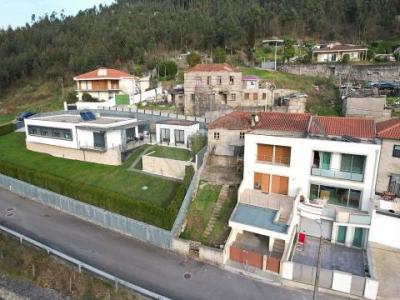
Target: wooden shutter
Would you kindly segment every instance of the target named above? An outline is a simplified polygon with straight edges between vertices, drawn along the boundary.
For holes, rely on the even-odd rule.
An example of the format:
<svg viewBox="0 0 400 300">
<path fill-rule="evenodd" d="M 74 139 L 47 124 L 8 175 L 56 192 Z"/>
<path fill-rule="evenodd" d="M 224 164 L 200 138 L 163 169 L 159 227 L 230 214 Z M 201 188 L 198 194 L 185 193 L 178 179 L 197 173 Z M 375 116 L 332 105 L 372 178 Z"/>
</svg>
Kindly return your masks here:
<svg viewBox="0 0 400 300">
<path fill-rule="evenodd" d="M 285 164 L 289 165 L 290 163 L 291 148 L 290 147 L 280 146 L 275 146 L 275 163 Z"/>
<path fill-rule="evenodd" d="M 259 186 L 260 186 L 262 191 L 268 193 L 269 193 L 269 189 L 270 175 L 268 174 L 259 173 L 255 172 L 254 175 L 254 180 L 255 186 L 257 182 Z"/>
<path fill-rule="evenodd" d="M 273 147 L 272 145 L 258 144 L 257 151 L 257 160 L 263 161 L 267 161 L 272 162 L 273 152 Z"/>
<path fill-rule="evenodd" d="M 278 194 L 287 195 L 288 193 L 288 177 L 273 175 L 272 178 L 272 192 Z"/>
</svg>

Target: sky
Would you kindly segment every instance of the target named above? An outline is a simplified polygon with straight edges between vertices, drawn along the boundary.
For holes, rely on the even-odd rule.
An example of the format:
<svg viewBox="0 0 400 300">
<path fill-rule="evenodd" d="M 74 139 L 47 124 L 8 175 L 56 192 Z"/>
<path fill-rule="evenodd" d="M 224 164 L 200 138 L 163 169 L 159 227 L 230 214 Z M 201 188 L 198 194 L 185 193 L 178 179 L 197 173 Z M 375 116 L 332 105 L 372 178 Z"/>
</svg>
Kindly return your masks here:
<svg viewBox="0 0 400 300">
<path fill-rule="evenodd" d="M 58 15 L 63 8 L 65 15 L 74 15 L 81 10 L 92 7 L 101 3 L 104 4 L 109 4 L 114 2 L 114 0 L 0 0 L 0 28 L 6 29 L 10 25 L 14 28 L 20 26 L 24 26 L 26 22 L 30 23 L 32 14 L 36 15 L 37 20 L 39 16 L 43 16 L 46 12 L 50 15 L 54 10 Z"/>
</svg>

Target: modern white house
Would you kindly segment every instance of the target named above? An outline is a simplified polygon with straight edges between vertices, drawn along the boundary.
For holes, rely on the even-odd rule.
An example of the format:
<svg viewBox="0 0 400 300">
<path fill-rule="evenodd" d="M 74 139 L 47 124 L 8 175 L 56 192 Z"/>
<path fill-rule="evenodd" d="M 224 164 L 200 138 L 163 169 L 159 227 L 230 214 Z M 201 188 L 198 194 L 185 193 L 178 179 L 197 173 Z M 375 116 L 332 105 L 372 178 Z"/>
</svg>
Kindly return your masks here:
<svg viewBox="0 0 400 300">
<path fill-rule="evenodd" d="M 108 68 L 101 68 L 82 74 L 78 75 L 73 78 L 77 86 L 76 90 L 79 101 L 82 101 L 82 97 L 85 93 L 89 94 L 94 98 L 101 102 L 111 102 L 115 105 L 128 105 L 133 103 L 135 94 L 140 101 L 140 95 L 146 91 L 149 87 L 149 77 L 138 78 L 128 73 L 119 70 Z"/>
<path fill-rule="evenodd" d="M 375 138 L 375 124 L 374 120 L 337 117 L 319 117 L 306 114 L 291 113 L 264 112 L 253 115 L 252 121 L 243 128 L 248 130 L 245 135 L 244 166 L 243 180 L 238 191 L 238 203 L 231 217 L 229 224 L 232 230 L 227 243 L 226 259 L 243 262 L 244 256 L 248 263 L 258 256 L 255 265 L 260 268 L 274 270 L 268 267 L 268 262 L 279 259 L 293 241 L 296 232 L 302 232 L 311 237 L 323 237 L 334 243 L 361 249 L 366 247 L 371 223 L 371 213 L 375 196 L 375 187 L 380 151 L 380 144 Z M 266 266 L 260 265 L 260 259 L 267 255 Z"/>
<path fill-rule="evenodd" d="M 88 111 L 82 111 L 81 113 L 75 112 L 70 113 L 64 112 L 49 114 L 39 114 L 25 120 L 26 138 L 27 149 L 38 152 L 46 153 L 55 156 L 65 158 L 105 164 L 116 165 L 122 164 L 124 157 L 124 153 L 140 145 L 145 138 L 143 131 L 146 122 L 135 119 L 95 115 Z"/>
<path fill-rule="evenodd" d="M 350 61 L 357 61 L 366 60 L 368 48 L 360 45 L 355 45 L 335 43 L 331 43 L 326 45 L 321 45 L 313 49 L 312 53 L 313 59 L 316 63 L 331 62 L 338 62 L 342 61 L 343 57 L 346 55 L 348 55 Z"/>
<path fill-rule="evenodd" d="M 200 128 L 200 124 L 198 122 L 186 120 L 178 119 L 171 119 L 167 120 L 156 122 L 156 140 L 158 144 L 165 144 L 171 146 L 182 147 L 189 148 L 189 137 L 198 133 Z"/>
</svg>

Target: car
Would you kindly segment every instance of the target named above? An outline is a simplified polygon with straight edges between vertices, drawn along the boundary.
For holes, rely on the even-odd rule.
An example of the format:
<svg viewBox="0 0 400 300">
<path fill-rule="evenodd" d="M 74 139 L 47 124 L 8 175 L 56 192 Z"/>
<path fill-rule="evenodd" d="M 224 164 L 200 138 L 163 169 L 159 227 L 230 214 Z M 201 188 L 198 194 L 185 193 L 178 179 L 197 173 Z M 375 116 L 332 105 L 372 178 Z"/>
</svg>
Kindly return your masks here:
<svg viewBox="0 0 400 300">
<path fill-rule="evenodd" d="M 36 114 L 34 112 L 26 111 L 28 112 L 23 112 L 19 113 L 16 119 L 18 120 L 16 121 L 23 121 L 24 119 L 34 115 Z"/>
</svg>

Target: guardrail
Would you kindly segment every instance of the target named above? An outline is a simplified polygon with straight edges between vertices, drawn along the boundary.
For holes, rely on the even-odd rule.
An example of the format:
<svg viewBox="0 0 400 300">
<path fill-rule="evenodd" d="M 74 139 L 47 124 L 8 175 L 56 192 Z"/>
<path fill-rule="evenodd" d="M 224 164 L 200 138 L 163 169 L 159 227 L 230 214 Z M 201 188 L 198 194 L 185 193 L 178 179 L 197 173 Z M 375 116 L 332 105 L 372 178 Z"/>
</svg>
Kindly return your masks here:
<svg viewBox="0 0 400 300">
<path fill-rule="evenodd" d="M 156 293 L 150 291 L 146 289 L 136 285 L 128 282 L 106 272 L 96 268 L 79 260 L 72 257 L 50 247 L 28 237 L 15 231 L 1 225 L 0 226 L 0 230 L 19 239 L 21 243 L 25 241 L 32 245 L 44 250 L 49 254 L 52 254 L 75 265 L 77 265 L 79 270 L 85 269 L 99 276 L 111 281 L 115 283 L 116 286 L 120 285 L 125 287 L 150 298 L 154 299 L 167 300 L 171 300 L 171 299 Z"/>
</svg>

